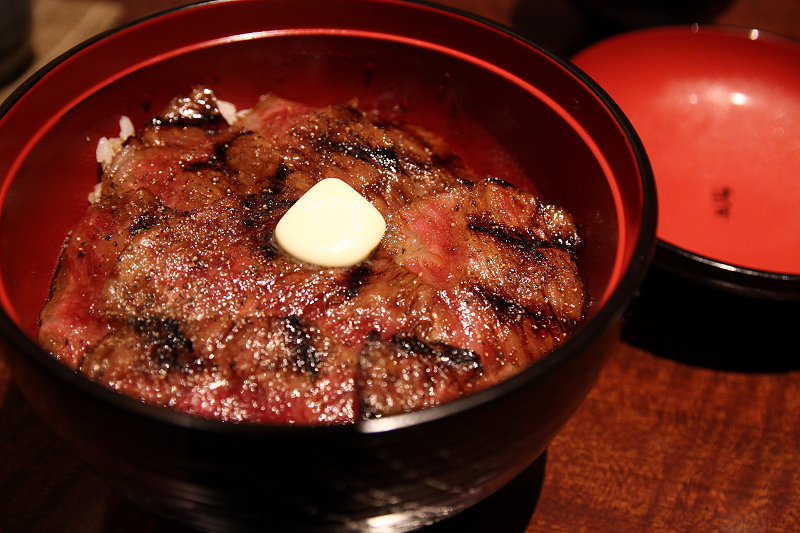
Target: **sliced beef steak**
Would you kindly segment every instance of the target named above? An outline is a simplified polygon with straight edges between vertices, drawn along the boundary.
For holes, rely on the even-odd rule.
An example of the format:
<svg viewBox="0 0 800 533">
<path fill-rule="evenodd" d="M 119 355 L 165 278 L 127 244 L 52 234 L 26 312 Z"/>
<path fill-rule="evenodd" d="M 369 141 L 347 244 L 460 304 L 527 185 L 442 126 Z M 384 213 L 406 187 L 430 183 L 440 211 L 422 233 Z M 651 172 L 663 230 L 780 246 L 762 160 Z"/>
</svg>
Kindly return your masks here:
<svg viewBox="0 0 800 533">
<path fill-rule="evenodd" d="M 583 318 L 586 297 L 573 260 L 580 241 L 570 214 L 498 179 L 478 179 L 439 137 L 412 126 L 390 124 L 349 104 L 315 109 L 269 95 L 229 126 L 221 117 L 213 92 L 201 88 L 173 103 L 129 140 L 104 171 L 98 198 L 66 241 L 49 300 L 41 314 L 40 343 L 64 363 L 111 388 L 147 402 L 222 420 L 291 423 L 339 423 L 425 408 L 480 390 L 521 371 L 563 342 Z M 349 268 L 325 268 L 303 263 L 283 252 L 273 241 L 274 227 L 289 207 L 313 185 L 330 176 L 344 180 L 377 207 L 387 220 L 387 233 L 369 260 Z"/>
</svg>

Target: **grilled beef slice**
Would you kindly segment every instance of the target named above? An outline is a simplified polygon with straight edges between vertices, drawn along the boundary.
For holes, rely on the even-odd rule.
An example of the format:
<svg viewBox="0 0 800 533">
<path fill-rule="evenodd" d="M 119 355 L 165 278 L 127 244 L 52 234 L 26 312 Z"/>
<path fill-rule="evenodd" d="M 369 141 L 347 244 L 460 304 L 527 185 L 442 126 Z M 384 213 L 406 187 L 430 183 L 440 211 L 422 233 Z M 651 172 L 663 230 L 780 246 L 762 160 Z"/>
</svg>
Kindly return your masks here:
<svg viewBox="0 0 800 533">
<path fill-rule="evenodd" d="M 339 423 L 429 407 L 487 387 L 521 371 L 563 342 L 582 319 L 586 298 L 573 259 L 580 240 L 568 213 L 498 179 L 479 179 L 438 137 L 415 126 L 389 124 L 348 104 L 315 109 L 268 94 L 231 126 L 221 119 L 213 92 L 199 87 L 188 97 L 174 99 L 168 108 L 129 139 L 102 175 L 99 197 L 67 239 L 41 319 L 39 343 L 67 365 L 109 387 L 152 404 L 170 406 L 192 414 L 226 420 L 289 423 Z M 370 260 L 348 268 L 326 268 L 302 263 L 278 249 L 272 232 L 285 211 L 314 184 L 328 177 L 343 179 L 377 207 L 387 220 L 387 232 Z"/>
</svg>

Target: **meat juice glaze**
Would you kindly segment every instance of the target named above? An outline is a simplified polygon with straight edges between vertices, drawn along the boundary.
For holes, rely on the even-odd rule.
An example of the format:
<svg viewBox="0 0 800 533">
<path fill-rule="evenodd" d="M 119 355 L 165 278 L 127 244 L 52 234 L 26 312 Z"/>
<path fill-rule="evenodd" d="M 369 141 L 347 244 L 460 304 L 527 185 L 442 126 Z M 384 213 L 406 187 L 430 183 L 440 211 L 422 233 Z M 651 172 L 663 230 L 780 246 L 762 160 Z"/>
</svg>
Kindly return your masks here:
<svg viewBox="0 0 800 533">
<path fill-rule="evenodd" d="M 53 284 L 51 298 L 41 313 L 40 343 L 72 368 L 122 393 L 201 416 L 238 421 L 289 423 L 342 423 L 429 407 L 480 390 L 524 369 L 563 342 L 582 319 L 586 300 L 573 258 L 580 241 L 570 215 L 494 177 L 498 163 L 507 181 L 525 182 L 517 166 L 494 144 L 473 142 L 477 131 L 460 130 L 464 144 L 485 147 L 485 153 L 471 153 L 471 161 L 492 161 L 496 168 L 472 171 L 441 138 L 418 127 L 385 122 L 347 105 L 316 109 L 268 95 L 230 129 L 219 116 L 213 92 L 200 88 L 187 97 L 174 99 L 168 109 L 139 132 L 104 171 L 100 195 L 68 239 Z M 326 269 L 297 262 L 274 245 L 271 230 L 289 206 L 323 176 L 344 179 L 377 207 L 388 221 L 387 235 L 371 259 L 352 268 Z"/>
</svg>

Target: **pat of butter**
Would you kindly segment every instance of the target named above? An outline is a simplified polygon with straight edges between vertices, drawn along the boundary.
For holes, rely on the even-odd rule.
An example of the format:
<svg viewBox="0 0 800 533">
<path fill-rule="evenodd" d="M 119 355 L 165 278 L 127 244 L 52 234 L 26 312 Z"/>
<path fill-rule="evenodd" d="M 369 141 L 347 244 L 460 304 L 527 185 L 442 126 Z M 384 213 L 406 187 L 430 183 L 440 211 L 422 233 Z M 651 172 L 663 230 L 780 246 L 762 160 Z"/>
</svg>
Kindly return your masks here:
<svg viewBox="0 0 800 533">
<path fill-rule="evenodd" d="M 343 181 L 335 178 L 328 178 L 317 183 L 292 206 L 276 225 L 275 234 L 276 241 L 286 252 L 303 261 L 327 267 L 352 266 L 366 259 L 379 243 L 386 229 L 386 223 L 379 211 L 355 190 Z"/>
</svg>

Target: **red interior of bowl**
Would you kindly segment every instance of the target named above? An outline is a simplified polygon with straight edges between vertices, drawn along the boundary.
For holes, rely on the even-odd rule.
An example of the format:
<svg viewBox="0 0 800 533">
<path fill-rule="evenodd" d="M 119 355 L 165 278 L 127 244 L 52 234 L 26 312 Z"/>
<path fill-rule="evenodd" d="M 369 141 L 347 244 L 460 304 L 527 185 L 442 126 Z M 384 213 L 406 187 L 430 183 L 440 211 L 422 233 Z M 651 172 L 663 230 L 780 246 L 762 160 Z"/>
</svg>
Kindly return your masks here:
<svg viewBox="0 0 800 533">
<path fill-rule="evenodd" d="M 298 0 L 269 2 L 269 17 L 264 17 L 264 1 L 244 0 L 208 4 L 155 18 L 117 32 L 72 54 L 31 86 L 0 119 L 0 176 L 4 176 L 0 225 L 1 299 L 7 313 L 27 335 L 33 337 L 64 238 L 87 207 L 87 196 L 99 177 L 93 151 L 100 136 L 116 136 L 120 114 L 141 125 L 175 96 L 198 84 L 210 85 L 221 98 L 246 108 L 267 91 L 317 106 L 357 98 L 362 107 L 376 109 L 392 119 L 418 124 L 444 135 L 478 172 L 512 180 L 539 191 L 547 202 L 564 206 L 576 219 L 584 241 L 578 264 L 596 309 L 609 298 L 635 254 L 640 238 L 644 197 L 639 168 L 626 134 L 597 96 L 562 65 L 527 44 L 463 16 L 403 2 L 344 1 L 320 10 L 321 3 Z"/>
<path fill-rule="evenodd" d="M 621 107 L 641 137 L 652 164 L 659 195 L 659 238 L 683 249 L 720 262 L 756 270 L 800 275 L 800 141 L 800 44 L 749 30 L 711 27 L 678 27 L 639 31 L 611 38 L 582 51 L 573 61 L 599 83 Z"/>
</svg>

